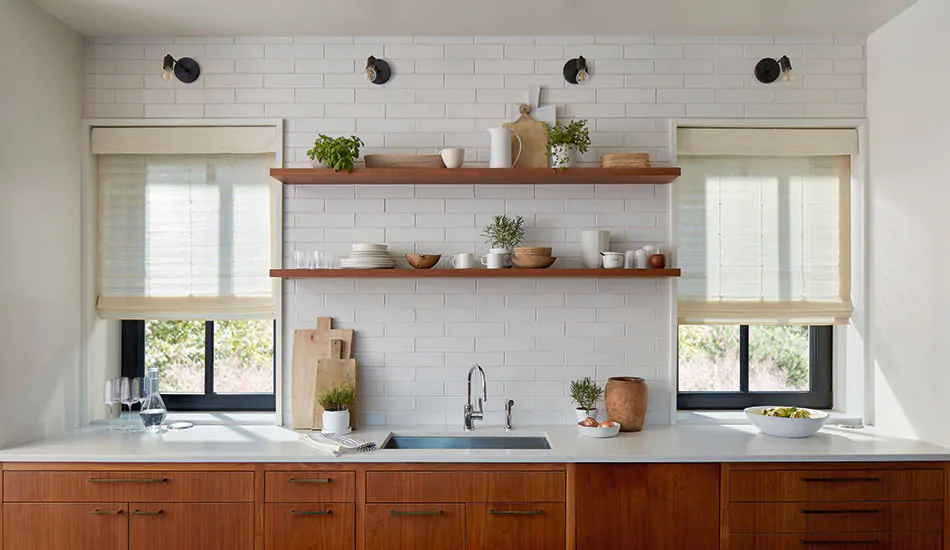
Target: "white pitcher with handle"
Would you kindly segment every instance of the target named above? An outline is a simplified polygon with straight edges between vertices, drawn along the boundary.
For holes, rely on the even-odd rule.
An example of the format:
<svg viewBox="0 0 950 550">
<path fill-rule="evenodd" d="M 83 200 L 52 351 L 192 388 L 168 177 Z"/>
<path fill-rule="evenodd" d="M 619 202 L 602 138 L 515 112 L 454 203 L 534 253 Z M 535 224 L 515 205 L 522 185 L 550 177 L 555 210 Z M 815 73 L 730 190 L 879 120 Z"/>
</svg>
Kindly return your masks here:
<svg viewBox="0 0 950 550">
<path fill-rule="evenodd" d="M 513 168 L 520 158 L 523 147 L 522 141 L 519 135 L 508 128 L 500 127 L 495 127 L 488 130 L 490 137 L 490 168 Z M 511 138 L 512 134 L 517 139 L 518 145 L 518 152 L 513 162 L 511 157 L 512 153 Z"/>
</svg>

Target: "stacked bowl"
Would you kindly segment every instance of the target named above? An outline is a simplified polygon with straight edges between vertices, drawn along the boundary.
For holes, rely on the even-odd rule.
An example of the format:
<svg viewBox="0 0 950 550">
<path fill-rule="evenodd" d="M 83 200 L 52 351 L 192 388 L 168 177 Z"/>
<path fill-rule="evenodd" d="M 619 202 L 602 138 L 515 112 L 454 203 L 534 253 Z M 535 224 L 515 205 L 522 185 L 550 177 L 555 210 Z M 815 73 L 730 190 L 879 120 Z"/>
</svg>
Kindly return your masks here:
<svg viewBox="0 0 950 550">
<path fill-rule="evenodd" d="M 388 245 L 384 244 L 362 243 L 353 244 L 348 257 L 341 260 L 341 267 L 344 269 L 391 269 L 397 266 L 390 256 L 388 250 Z"/>
<path fill-rule="evenodd" d="M 549 267 L 555 262 L 557 258 L 551 256 L 552 252 L 552 247 L 516 247 L 514 249 L 511 261 L 515 267 L 525 269 L 541 269 Z"/>
</svg>

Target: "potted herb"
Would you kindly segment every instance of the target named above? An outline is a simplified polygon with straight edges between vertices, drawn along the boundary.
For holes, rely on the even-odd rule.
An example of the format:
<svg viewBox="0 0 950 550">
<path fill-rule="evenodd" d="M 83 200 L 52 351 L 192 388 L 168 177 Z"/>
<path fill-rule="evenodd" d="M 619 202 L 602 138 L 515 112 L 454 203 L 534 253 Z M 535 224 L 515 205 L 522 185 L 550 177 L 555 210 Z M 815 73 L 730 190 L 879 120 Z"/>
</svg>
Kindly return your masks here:
<svg viewBox="0 0 950 550">
<path fill-rule="evenodd" d="M 491 245 L 490 254 L 504 254 L 504 267 L 511 267 L 511 257 L 512 249 L 520 244 L 525 236 L 525 232 L 523 228 L 524 220 L 522 216 L 515 218 L 511 218 L 505 215 L 495 215 L 492 220 L 482 231 L 482 236 L 486 238 L 485 242 Z"/>
<path fill-rule="evenodd" d="M 546 125 L 548 141 L 547 146 L 547 157 L 551 159 L 552 167 L 558 169 L 573 167 L 573 151 L 575 150 L 583 154 L 587 152 L 591 142 L 587 125 L 588 120 L 575 120 L 566 125 L 558 121 L 553 127 Z"/>
<path fill-rule="evenodd" d="M 324 167 L 331 167 L 336 171 L 345 170 L 351 173 L 355 160 L 359 157 L 360 149 L 365 144 L 356 136 L 332 138 L 326 135 L 320 134 L 313 147 L 306 152 L 311 161 L 311 165 L 315 168 Z"/>
<path fill-rule="evenodd" d="M 344 385 L 328 389 L 319 395 L 318 401 L 324 410 L 322 417 L 322 428 L 324 432 L 343 435 L 351 433 L 349 409 L 356 403 L 356 388 L 352 385 Z"/>
<path fill-rule="evenodd" d="M 581 379 L 572 381 L 570 385 L 570 392 L 572 399 L 578 406 L 575 410 L 578 422 L 581 422 L 589 417 L 596 418 L 597 414 L 596 406 L 598 402 L 604 395 L 604 389 L 588 376 Z"/>
</svg>

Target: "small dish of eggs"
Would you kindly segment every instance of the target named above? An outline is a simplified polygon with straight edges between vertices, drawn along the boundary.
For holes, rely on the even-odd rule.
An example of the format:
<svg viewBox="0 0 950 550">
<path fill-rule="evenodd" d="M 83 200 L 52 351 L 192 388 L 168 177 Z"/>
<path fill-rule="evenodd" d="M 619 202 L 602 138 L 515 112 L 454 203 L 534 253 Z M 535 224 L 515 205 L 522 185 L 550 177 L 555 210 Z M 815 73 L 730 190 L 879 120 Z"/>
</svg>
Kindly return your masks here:
<svg viewBox="0 0 950 550">
<path fill-rule="evenodd" d="M 609 420 L 598 422 L 595 418 L 588 417 L 583 421 L 578 423 L 579 432 L 581 436 L 595 438 L 611 438 L 616 436 L 620 430 L 620 423 Z"/>
</svg>

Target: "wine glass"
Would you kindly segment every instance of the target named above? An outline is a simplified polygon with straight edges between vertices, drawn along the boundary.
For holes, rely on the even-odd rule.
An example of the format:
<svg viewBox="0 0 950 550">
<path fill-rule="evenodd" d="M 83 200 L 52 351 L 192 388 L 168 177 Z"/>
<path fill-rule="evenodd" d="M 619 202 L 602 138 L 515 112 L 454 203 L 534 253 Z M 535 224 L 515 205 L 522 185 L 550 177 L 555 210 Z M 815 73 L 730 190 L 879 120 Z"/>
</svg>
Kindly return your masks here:
<svg viewBox="0 0 950 550">
<path fill-rule="evenodd" d="M 115 403 L 113 387 L 113 380 L 109 379 L 105 381 L 104 394 L 104 401 L 103 401 L 107 408 L 107 418 L 109 422 L 108 430 L 112 430 L 115 428 L 112 416 L 113 414 L 113 407 Z"/>
<path fill-rule="evenodd" d="M 142 378 L 137 377 L 131 380 L 131 403 L 129 404 L 130 414 L 130 432 L 139 430 L 133 429 L 134 425 L 131 416 L 131 411 L 133 404 L 138 403 L 140 406 L 144 401 L 145 397 L 143 391 L 143 382 Z"/>
<path fill-rule="evenodd" d="M 113 406 L 118 408 L 118 412 L 117 416 L 113 411 L 114 420 L 117 420 L 116 425 L 116 430 L 121 431 L 122 393 L 122 379 L 117 377 L 112 380 L 113 398 L 112 397 Z"/>
<path fill-rule="evenodd" d="M 120 402 L 129 409 L 129 419 L 127 422 L 126 431 L 131 431 L 131 408 L 133 403 L 137 402 L 137 399 L 133 399 L 132 394 L 132 380 L 127 377 L 122 377 L 120 380 Z"/>
</svg>

